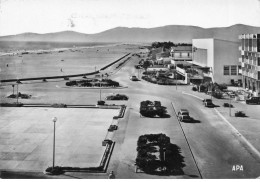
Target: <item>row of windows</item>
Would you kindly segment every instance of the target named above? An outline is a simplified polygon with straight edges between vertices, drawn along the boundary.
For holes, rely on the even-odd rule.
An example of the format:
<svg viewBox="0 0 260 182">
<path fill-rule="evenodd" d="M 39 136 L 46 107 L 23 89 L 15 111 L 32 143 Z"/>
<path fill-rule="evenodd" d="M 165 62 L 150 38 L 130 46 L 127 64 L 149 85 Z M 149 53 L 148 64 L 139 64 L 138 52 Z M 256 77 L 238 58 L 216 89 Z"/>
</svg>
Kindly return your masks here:
<svg viewBox="0 0 260 182">
<path fill-rule="evenodd" d="M 240 65 L 225 65 L 223 68 L 224 71 L 223 72 L 224 75 L 240 75 L 242 74 L 237 71 L 242 68 L 241 67 Z"/>
</svg>

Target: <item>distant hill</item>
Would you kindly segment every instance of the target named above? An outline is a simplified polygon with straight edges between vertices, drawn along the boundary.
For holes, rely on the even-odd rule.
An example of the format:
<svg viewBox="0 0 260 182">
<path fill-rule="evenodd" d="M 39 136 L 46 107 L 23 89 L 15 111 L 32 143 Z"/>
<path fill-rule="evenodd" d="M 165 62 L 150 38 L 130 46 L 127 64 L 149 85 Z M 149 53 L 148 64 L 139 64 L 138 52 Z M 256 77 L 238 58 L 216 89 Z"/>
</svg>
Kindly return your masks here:
<svg viewBox="0 0 260 182">
<path fill-rule="evenodd" d="M 138 42 L 170 41 L 178 43 L 181 42 L 190 43 L 192 39 L 197 38 L 215 38 L 233 41 L 238 41 L 238 35 L 242 34 L 253 33 L 260 33 L 260 27 L 255 27 L 241 24 L 237 24 L 229 27 L 213 28 L 203 28 L 194 26 L 172 25 L 165 26 L 161 27 L 151 28 L 135 28 L 119 27 L 108 30 L 100 33 L 92 34 L 86 34 L 70 31 L 66 31 L 54 33 L 39 34 L 33 33 L 27 33 L 15 35 L 5 36 L 0 37 L 0 41 L 26 41 L 59 42 L 125 42 L 129 43 Z"/>
</svg>

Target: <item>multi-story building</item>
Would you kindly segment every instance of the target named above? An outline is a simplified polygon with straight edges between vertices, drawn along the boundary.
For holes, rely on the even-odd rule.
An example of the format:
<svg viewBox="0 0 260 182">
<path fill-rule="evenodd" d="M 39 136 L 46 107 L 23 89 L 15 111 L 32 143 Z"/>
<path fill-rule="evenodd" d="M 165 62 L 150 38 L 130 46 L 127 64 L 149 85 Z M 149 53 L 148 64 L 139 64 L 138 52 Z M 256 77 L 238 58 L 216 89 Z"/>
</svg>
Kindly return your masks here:
<svg viewBox="0 0 260 182">
<path fill-rule="evenodd" d="M 239 50 L 241 51 L 241 57 L 239 57 L 239 61 L 241 65 L 242 69 L 242 79 L 243 87 L 250 90 L 255 96 L 259 96 L 260 94 L 260 34 L 243 34 L 239 36 L 240 42 Z"/>
<path fill-rule="evenodd" d="M 239 47 L 239 42 L 235 42 L 224 40 L 210 38 L 206 39 L 192 39 L 193 51 L 193 59 L 192 64 L 200 66 L 200 70 L 202 70 L 205 77 L 209 77 L 214 82 L 221 84 L 226 84 L 230 85 L 242 82 L 241 79 L 242 78 L 241 73 L 241 64 L 237 61 L 240 55 L 237 50 Z"/>
</svg>

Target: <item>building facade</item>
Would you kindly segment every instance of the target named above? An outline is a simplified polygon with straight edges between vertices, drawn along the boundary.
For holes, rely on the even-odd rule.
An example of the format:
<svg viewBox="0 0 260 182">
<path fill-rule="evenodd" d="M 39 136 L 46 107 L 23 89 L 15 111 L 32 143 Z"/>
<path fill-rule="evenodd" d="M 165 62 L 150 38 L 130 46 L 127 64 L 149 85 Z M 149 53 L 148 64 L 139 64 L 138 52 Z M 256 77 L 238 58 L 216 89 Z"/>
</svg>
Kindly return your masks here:
<svg viewBox="0 0 260 182">
<path fill-rule="evenodd" d="M 170 56 L 171 54 L 172 60 L 177 61 L 192 61 L 192 46 L 178 46 L 176 47 L 171 47 Z"/>
<path fill-rule="evenodd" d="M 208 39 L 193 39 L 192 42 L 193 47 L 192 50 L 193 59 L 192 63 L 196 65 L 201 66 L 204 72 L 204 76 L 210 77 L 212 81 L 221 84 L 227 84 L 229 85 L 242 82 L 241 69 L 241 64 L 237 61 L 240 55 L 237 50 L 239 47 L 239 42 L 235 42 L 224 40 L 210 38 Z"/>
<path fill-rule="evenodd" d="M 253 94 L 255 96 L 260 96 L 260 34 L 243 34 L 239 36 L 240 44 L 239 49 L 241 53 L 239 60 L 240 63 L 242 68 L 242 78 L 243 88 L 249 89 Z"/>
</svg>

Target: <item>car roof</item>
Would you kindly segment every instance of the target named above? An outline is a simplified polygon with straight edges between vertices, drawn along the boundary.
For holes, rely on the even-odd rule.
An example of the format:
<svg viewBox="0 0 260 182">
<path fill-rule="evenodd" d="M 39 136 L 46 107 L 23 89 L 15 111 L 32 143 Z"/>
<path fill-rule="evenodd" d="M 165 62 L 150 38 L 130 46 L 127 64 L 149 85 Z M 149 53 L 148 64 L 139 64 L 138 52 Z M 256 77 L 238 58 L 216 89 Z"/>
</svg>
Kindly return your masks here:
<svg viewBox="0 0 260 182">
<path fill-rule="evenodd" d="M 180 112 L 190 112 L 186 109 L 180 109 Z"/>
</svg>

